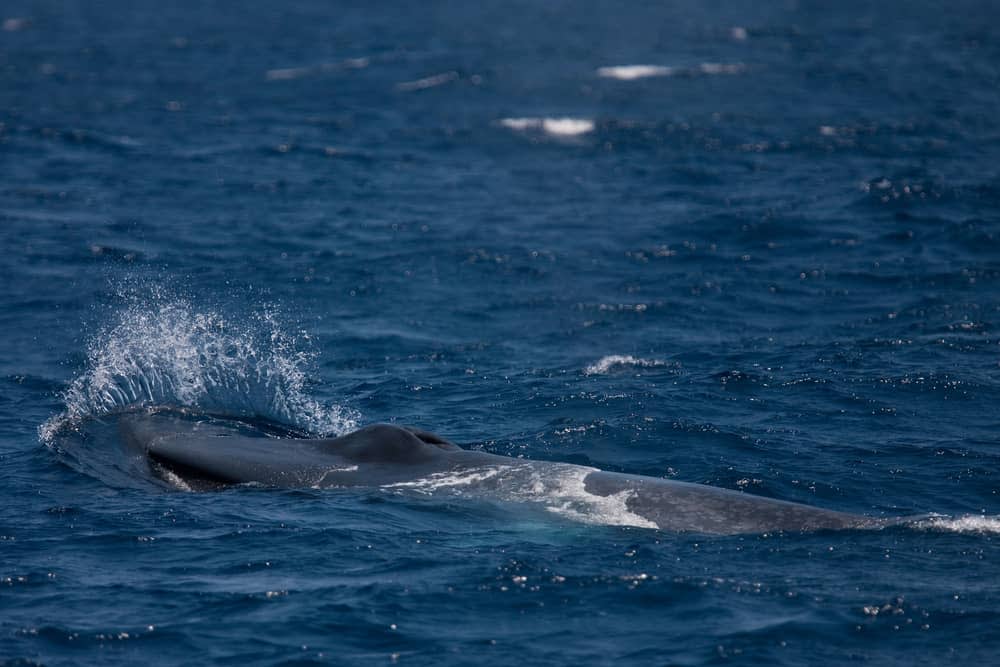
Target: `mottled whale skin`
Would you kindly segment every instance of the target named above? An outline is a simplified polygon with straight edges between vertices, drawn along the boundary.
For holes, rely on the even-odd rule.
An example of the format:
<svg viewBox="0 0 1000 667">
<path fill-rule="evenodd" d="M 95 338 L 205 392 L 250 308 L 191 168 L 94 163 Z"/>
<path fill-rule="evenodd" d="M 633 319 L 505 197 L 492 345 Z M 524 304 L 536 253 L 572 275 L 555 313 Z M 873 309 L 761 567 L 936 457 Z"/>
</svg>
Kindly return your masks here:
<svg viewBox="0 0 1000 667">
<path fill-rule="evenodd" d="M 132 451 L 147 458 L 153 470 L 164 476 L 175 476 L 192 490 L 206 490 L 247 483 L 287 488 L 379 487 L 389 489 L 539 503 L 555 511 L 586 521 L 592 512 L 616 510 L 615 516 L 596 522 L 722 535 L 817 530 L 878 528 L 906 521 L 894 518 L 876 518 L 828 510 L 700 484 L 609 472 L 571 464 L 518 459 L 462 448 L 427 431 L 378 423 L 337 438 L 295 438 L 249 437 L 217 424 L 151 412 L 123 417 L 118 424 L 125 442 Z"/>
</svg>

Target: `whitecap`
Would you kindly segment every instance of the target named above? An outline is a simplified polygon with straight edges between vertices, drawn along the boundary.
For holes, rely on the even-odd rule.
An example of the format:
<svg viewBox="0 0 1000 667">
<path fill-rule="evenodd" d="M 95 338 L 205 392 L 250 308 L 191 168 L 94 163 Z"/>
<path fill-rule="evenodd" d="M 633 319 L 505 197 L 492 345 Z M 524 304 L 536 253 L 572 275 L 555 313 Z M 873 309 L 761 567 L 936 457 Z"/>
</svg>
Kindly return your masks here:
<svg viewBox="0 0 1000 667">
<path fill-rule="evenodd" d="M 624 367 L 655 367 L 667 365 L 661 360 L 640 358 L 629 355 L 606 355 L 596 362 L 586 367 L 584 371 L 585 375 L 601 375 L 606 374 L 613 369 Z"/>
<path fill-rule="evenodd" d="M 499 121 L 500 125 L 509 129 L 517 131 L 539 131 L 556 137 L 571 137 L 583 135 L 592 132 L 595 128 L 594 120 L 568 117 L 554 118 L 521 117 L 523 118 L 504 118 Z"/>
<path fill-rule="evenodd" d="M 597 76 L 604 78 L 610 78 L 622 81 L 631 81 L 645 78 L 658 77 L 692 76 L 707 75 L 737 74 L 745 71 L 746 67 L 743 63 L 726 63 L 704 62 L 697 65 L 689 67 L 641 64 L 599 67 L 596 71 Z"/>
<path fill-rule="evenodd" d="M 290 80 L 304 77 L 310 74 L 314 71 L 314 67 L 294 67 L 290 68 L 278 68 L 268 70 L 265 75 L 266 80 Z"/>
<path fill-rule="evenodd" d="M 270 69 L 265 72 L 265 79 L 272 81 L 292 80 L 320 73 L 333 72 L 342 70 L 361 69 L 367 67 L 370 63 L 370 59 L 366 57 L 349 58 L 338 62 L 328 62 L 313 66 L 306 66 Z"/>
<path fill-rule="evenodd" d="M 745 71 L 745 66 L 741 63 L 701 63 L 698 67 L 698 71 L 704 74 L 714 75 L 715 74 L 737 74 Z"/>
<path fill-rule="evenodd" d="M 611 66 L 599 67 L 596 71 L 598 76 L 604 78 L 610 78 L 627 81 L 652 77 L 670 76 L 676 73 L 676 68 L 658 65 L 636 64 L 634 65 Z"/>
<path fill-rule="evenodd" d="M 401 91 L 408 92 L 426 89 L 443 85 L 459 79 L 459 74 L 453 70 L 446 72 L 415 80 L 397 84 L 396 88 Z"/>
<path fill-rule="evenodd" d="M 3 20 L 2 25 L 2 29 L 7 32 L 14 32 L 22 30 L 28 27 L 30 23 L 29 19 L 22 17 L 11 17 Z"/>
<path fill-rule="evenodd" d="M 522 131 L 530 129 L 541 129 L 541 120 L 536 118 L 504 118 L 498 122 L 503 126 L 513 130 Z"/>
<path fill-rule="evenodd" d="M 593 131 L 595 127 L 593 121 L 586 119 L 562 118 L 545 118 L 542 123 L 542 129 L 549 134 L 561 136 L 574 136 L 588 133 Z"/>
</svg>

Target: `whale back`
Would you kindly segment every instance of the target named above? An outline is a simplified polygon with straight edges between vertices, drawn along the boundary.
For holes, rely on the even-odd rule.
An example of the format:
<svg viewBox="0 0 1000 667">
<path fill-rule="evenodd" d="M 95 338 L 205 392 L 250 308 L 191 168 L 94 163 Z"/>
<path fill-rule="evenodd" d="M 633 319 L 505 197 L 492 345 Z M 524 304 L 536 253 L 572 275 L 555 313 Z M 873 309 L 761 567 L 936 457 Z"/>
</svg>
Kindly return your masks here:
<svg viewBox="0 0 1000 667">
<path fill-rule="evenodd" d="M 592 519 L 597 516 L 635 526 L 724 535 L 751 533 L 885 527 L 907 519 L 866 517 L 699 484 L 610 472 L 564 463 L 515 459 L 473 449 L 467 450 L 427 431 L 379 423 L 336 438 L 287 437 L 225 424 L 211 417 L 196 418 L 147 413 L 120 419 L 119 427 L 129 450 L 148 460 L 151 471 L 175 485 L 201 491 L 247 483 L 286 488 L 306 487 L 317 488 L 362 487 L 538 504 L 553 512 Z"/>
<path fill-rule="evenodd" d="M 627 508 L 635 514 L 651 521 L 664 530 L 691 531 L 713 534 L 762 533 L 777 531 L 806 531 L 880 527 L 886 525 L 886 520 L 830 510 L 701 484 L 600 471 L 588 475 L 585 481 L 586 491 L 599 496 L 624 495 Z"/>
<path fill-rule="evenodd" d="M 427 431 L 384 424 L 375 424 L 338 438 L 273 438 L 263 434 L 247 435 L 209 419 L 199 420 L 167 414 L 149 413 L 120 419 L 119 428 L 127 448 L 136 454 L 148 458 L 156 472 L 176 475 L 190 487 L 201 490 L 242 483 L 258 483 L 285 487 L 370 485 L 411 476 L 424 465 L 432 465 L 453 452 L 463 452 L 460 447 Z M 364 474 L 358 474 L 358 463 L 365 468 Z"/>
<path fill-rule="evenodd" d="M 421 463 L 440 457 L 443 452 L 461 451 L 460 447 L 432 433 L 418 429 L 385 424 L 375 424 L 338 438 L 322 441 L 322 446 L 326 451 L 356 462 L 389 464 L 394 463 L 406 464 Z"/>
</svg>

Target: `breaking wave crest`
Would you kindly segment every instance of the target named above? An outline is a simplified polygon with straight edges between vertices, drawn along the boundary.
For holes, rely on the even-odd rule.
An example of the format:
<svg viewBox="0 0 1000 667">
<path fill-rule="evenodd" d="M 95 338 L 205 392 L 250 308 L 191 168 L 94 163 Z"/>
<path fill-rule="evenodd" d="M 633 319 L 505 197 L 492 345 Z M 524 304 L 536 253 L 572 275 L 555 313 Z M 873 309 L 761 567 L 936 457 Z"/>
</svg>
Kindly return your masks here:
<svg viewBox="0 0 1000 667">
<path fill-rule="evenodd" d="M 595 128 L 595 121 L 584 118 L 573 118 L 569 117 L 551 118 L 523 117 L 525 118 L 504 118 L 499 121 L 500 125 L 511 130 L 521 132 L 540 132 L 555 137 L 576 137 L 593 132 Z"/>
<path fill-rule="evenodd" d="M 704 62 L 694 66 L 687 67 L 639 64 L 600 67 L 595 71 L 598 77 L 629 81 L 653 77 L 693 76 L 704 75 L 737 74 L 744 72 L 747 68 L 741 63 L 726 63 Z"/>
<path fill-rule="evenodd" d="M 289 424 L 316 435 L 337 435 L 356 428 L 358 414 L 340 405 L 322 405 L 308 395 L 306 371 L 313 355 L 302 349 L 308 335 L 290 335 L 281 328 L 273 312 L 255 314 L 237 324 L 214 312 L 201 312 L 182 299 L 164 303 L 131 305 L 123 310 L 115 323 L 97 334 L 88 347 L 86 369 L 71 384 L 63 396 L 67 409 L 41 426 L 39 432 L 43 442 L 50 442 L 55 434 L 81 420 L 145 406 L 169 405 L 243 417 L 259 417 Z"/>
<path fill-rule="evenodd" d="M 603 357 L 595 363 L 588 366 L 584 369 L 584 375 L 603 375 L 608 373 L 614 369 L 618 369 L 626 367 L 636 367 L 647 368 L 667 365 L 663 360 L 639 358 L 630 355 L 608 355 Z"/>
</svg>

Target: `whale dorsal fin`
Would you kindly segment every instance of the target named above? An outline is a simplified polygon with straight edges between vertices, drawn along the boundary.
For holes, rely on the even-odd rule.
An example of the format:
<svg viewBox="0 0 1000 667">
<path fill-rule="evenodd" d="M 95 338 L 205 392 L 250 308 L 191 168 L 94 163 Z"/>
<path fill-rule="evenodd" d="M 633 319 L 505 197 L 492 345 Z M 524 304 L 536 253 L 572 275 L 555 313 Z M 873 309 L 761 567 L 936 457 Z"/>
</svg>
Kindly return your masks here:
<svg viewBox="0 0 1000 667">
<path fill-rule="evenodd" d="M 458 446 L 431 433 L 418 429 L 385 424 L 375 424 L 363 428 L 353 433 L 328 441 L 328 446 L 331 451 L 350 459 L 358 461 L 380 463 L 415 463 L 435 458 L 448 451 L 461 451 Z"/>
<path fill-rule="evenodd" d="M 442 449 L 449 451 L 457 451 L 461 449 L 459 446 L 433 433 L 424 430 L 409 426 L 402 427 L 416 436 L 422 441 L 429 444 L 435 445 Z"/>
</svg>

